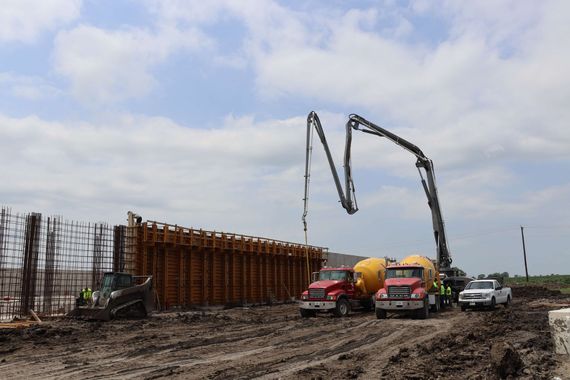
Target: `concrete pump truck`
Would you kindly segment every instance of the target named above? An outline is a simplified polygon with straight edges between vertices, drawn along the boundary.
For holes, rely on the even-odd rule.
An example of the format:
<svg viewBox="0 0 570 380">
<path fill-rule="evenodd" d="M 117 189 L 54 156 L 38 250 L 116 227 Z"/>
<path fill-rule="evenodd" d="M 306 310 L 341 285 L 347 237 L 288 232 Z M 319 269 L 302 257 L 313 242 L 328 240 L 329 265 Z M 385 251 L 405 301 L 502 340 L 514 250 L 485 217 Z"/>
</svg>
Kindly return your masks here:
<svg viewBox="0 0 570 380">
<path fill-rule="evenodd" d="M 384 137 L 413 154 L 416 158 L 416 164 L 432 215 L 433 232 L 436 244 L 436 259 L 433 266 L 429 268 L 429 260 L 418 255 L 416 260 L 409 258 L 399 264 L 391 265 L 386 267 L 386 277 L 382 288 L 375 295 L 376 316 L 381 319 L 386 317 L 386 312 L 408 312 L 419 318 L 427 318 L 430 310 L 438 311 L 440 302 L 438 292 L 433 292 L 434 281 L 441 287 L 441 280 L 440 273 L 449 276 L 454 275 L 454 271 L 451 267 L 452 260 L 447 241 L 444 223 L 437 192 L 433 162 L 417 146 L 389 131 L 355 114 L 351 114 L 346 124 L 346 133 L 344 157 L 344 166 L 345 188 L 341 184 L 321 123 L 317 114 L 313 110 L 307 117 L 307 133 L 305 175 L 305 207 L 302 219 L 306 230 L 306 219 L 309 188 L 313 130 L 317 133 L 325 151 L 342 206 L 350 215 L 358 211 L 353 181 L 351 173 L 351 155 L 352 129 L 379 137 Z"/>
</svg>

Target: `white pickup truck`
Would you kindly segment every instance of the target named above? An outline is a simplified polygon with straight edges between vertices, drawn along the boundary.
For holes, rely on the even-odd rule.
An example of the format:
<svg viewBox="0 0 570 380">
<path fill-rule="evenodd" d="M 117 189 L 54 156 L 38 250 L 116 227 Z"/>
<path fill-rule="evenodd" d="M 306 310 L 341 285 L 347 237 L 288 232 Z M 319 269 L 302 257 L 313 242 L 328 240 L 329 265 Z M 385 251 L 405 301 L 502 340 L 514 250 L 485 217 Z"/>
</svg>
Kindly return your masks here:
<svg viewBox="0 0 570 380">
<path fill-rule="evenodd" d="M 463 291 L 459 293 L 458 301 L 462 311 L 464 311 L 469 308 L 486 307 L 494 308 L 496 304 L 503 304 L 506 308 L 510 305 L 512 298 L 512 292 L 510 288 L 502 286 L 497 280 L 491 279 L 485 280 L 475 280 L 468 283 Z"/>
</svg>

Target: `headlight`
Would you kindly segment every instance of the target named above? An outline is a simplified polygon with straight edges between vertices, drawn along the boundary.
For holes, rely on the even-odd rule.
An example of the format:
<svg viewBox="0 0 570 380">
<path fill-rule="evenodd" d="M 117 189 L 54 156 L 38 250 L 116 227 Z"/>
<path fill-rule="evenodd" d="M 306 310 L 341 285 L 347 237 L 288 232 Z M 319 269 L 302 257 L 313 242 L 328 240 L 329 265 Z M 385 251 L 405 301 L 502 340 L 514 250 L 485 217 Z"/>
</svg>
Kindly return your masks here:
<svg viewBox="0 0 570 380">
<path fill-rule="evenodd" d="M 329 300 L 335 300 L 336 298 L 336 296 L 334 295 L 327 295 L 326 299 Z"/>
<path fill-rule="evenodd" d="M 493 293 L 487 293 L 486 295 L 485 293 L 485 298 L 491 298 L 492 294 Z"/>
<path fill-rule="evenodd" d="M 463 293 L 459 293 L 459 299 L 463 299 Z"/>
<path fill-rule="evenodd" d="M 388 294 L 386 293 L 381 293 L 380 295 L 380 299 L 381 298 L 383 299 L 388 298 Z"/>
<path fill-rule="evenodd" d="M 417 293 L 413 293 L 412 295 L 411 293 L 411 298 L 414 299 L 419 299 L 421 295 L 422 294 Z"/>
</svg>

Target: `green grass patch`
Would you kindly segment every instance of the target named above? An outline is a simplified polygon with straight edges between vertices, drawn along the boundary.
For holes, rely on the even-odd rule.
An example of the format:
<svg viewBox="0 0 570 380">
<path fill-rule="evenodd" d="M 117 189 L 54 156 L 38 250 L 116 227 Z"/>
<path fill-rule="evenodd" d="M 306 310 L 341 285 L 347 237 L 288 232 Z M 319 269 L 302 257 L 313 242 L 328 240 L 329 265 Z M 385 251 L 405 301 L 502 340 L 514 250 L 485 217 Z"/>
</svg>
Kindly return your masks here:
<svg viewBox="0 0 570 380">
<path fill-rule="evenodd" d="M 506 285 L 527 285 L 525 284 L 533 285 L 556 286 L 562 289 L 570 289 L 570 275 L 565 275 L 551 274 L 553 275 L 533 276 L 529 276 L 528 284 L 525 276 L 517 277 L 512 277 L 505 279 Z"/>
<path fill-rule="evenodd" d="M 567 288 L 561 288 L 560 291 L 562 294 L 569 294 L 570 296 L 570 287 Z"/>
</svg>

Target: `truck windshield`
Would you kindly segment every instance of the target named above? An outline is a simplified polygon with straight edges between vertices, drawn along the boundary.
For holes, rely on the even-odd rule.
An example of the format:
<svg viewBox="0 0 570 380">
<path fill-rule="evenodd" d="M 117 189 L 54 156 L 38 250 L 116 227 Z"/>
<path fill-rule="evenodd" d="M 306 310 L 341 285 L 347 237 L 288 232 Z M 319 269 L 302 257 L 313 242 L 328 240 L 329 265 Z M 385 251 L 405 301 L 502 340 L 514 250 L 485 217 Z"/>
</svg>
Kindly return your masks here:
<svg viewBox="0 0 570 380">
<path fill-rule="evenodd" d="M 347 272 L 345 271 L 321 271 L 319 274 L 319 280 L 335 280 L 339 281 L 346 280 L 347 276 Z"/>
<path fill-rule="evenodd" d="M 423 278 L 423 268 L 397 268 L 391 268 L 386 270 L 385 279 L 396 278 Z"/>
<path fill-rule="evenodd" d="M 471 282 L 464 288 L 467 289 L 493 289 L 493 284 L 491 281 L 487 281 L 485 282 Z"/>
</svg>

